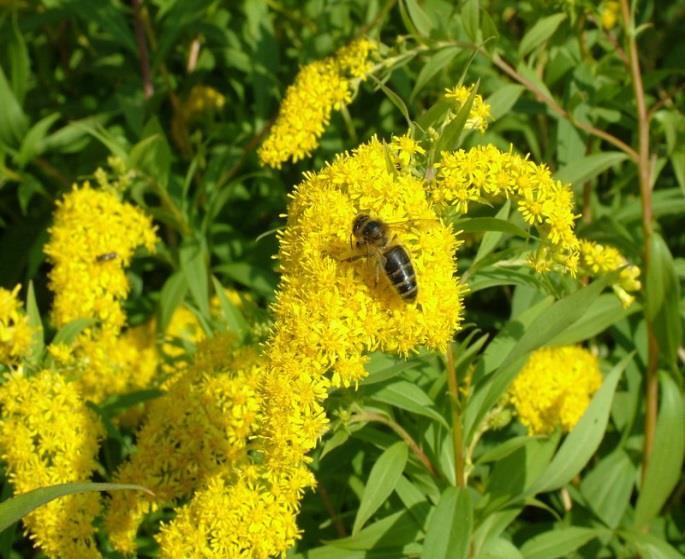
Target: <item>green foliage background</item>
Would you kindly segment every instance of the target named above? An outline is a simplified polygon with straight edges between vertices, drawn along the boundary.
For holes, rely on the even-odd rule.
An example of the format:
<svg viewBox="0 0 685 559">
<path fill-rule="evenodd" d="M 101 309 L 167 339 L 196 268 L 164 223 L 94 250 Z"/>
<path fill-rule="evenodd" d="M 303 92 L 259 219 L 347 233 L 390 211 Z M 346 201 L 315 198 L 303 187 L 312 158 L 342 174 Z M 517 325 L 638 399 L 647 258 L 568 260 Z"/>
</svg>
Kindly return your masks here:
<svg viewBox="0 0 685 559">
<path fill-rule="evenodd" d="M 465 136 L 463 147 L 487 142 L 549 164 L 557 178 L 573 184 L 581 214 L 578 235 L 617 246 L 631 262 L 642 263 L 644 291 L 635 305 L 625 311 L 599 282 L 580 289 L 562 283 L 555 302 L 544 284 L 522 269 L 497 267 L 520 249 L 514 234 L 477 228 L 474 243 L 459 255 L 459 269 L 470 272 L 466 327 L 454 344 L 459 376 L 475 370 L 476 396 L 463 404 L 466 443 L 530 351 L 545 344 L 587 342 L 597 348 L 609 373 L 585 418 L 567 438 L 530 439 L 516 423 L 486 435 L 477 446 L 470 489 L 455 487 L 455 479 L 430 477 L 392 430 L 372 419 L 352 425 L 338 419 L 312 463 L 321 488 L 305 497 L 299 523 L 305 532 L 294 556 L 315 559 L 371 557 L 482 558 L 622 557 L 673 558 L 685 555 L 684 480 L 682 470 L 684 429 L 682 325 L 685 309 L 680 287 L 685 275 L 685 130 L 683 80 L 685 3 L 651 1 L 634 3 L 635 27 L 624 33 L 620 19 L 610 30 L 598 25 L 603 7 L 592 2 L 424 1 L 201 1 L 95 2 L 84 0 L 0 2 L 0 286 L 34 283 L 39 313 L 46 318 L 50 303 L 43 249 L 55 201 L 115 153 L 140 172 L 130 196 L 156 218 L 164 242 L 158 255 L 136 259 L 129 273 L 134 290 L 126 305 L 131 325 L 157 314 L 163 325 L 183 297 L 206 310 L 212 277 L 252 294 L 266 310 L 279 280 L 272 257 L 278 251 L 275 235 L 259 236 L 282 225 L 288 194 L 306 170 L 319 168 L 336 155 L 375 135 L 386 139 L 408 126 L 397 102 L 367 81 L 346 114 L 336 113 L 313 157 L 276 171 L 260 167 L 255 151 L 300 65 L 323 58 L 364 31 L 401 52 L 417 51 L 378 77 L 405 102 L 411 120 L 419 118 L 449 85 L 474 82 L 491 105 L 494 119 L 486 133 Z M 375 354 L 360 390 L 334 394 L 329 401 L 331 418 L 354 402 L 370 413 L 381 413 L 408 432 L 445 473 L 453 471 L 452 452 L 442 443 L 450 416 L 441 358 L 423 353 L 406 361 Z M 226 96 L 225 108 L 190 129 L 191 151 L 181 152 L 170 137 L 173 105 L 197 84 L 211 85 Z M 639 155 L 640 121 L 627 60 L 629 34 L 636 33 L 649 124 L 652 201 L 639 188 L 639 173 L 645 164 L 596 131 L 608 134 Z M 659 382 L 659 410 L 649 470 L 643 476 L 646 390 L 649 376 Z M 30 545 L 14 530 L 0 537 L 0 557 L 30 556 Z M 146 99 L 141 71 L 141 35 L 148 47 L 152 94 Z M 475 256 L 485 244 L 491 253 L 485 264 L 470 269 Z M 645 206 L 653 213 L 653 234 L 642 226 Z M 123 439 L 107 441 L 113 456 L 121 456 Z M 194 41 L 200 53 L 191 72 L 187 62 Z M 650 362 L 649 335 L 656 339 L 659 350 Z M 479 217 L 493 217 L 498 208 L 483 208 Z M 650 266 L 644 267 L 645 246 L 651 251 Z"/>
</svg>

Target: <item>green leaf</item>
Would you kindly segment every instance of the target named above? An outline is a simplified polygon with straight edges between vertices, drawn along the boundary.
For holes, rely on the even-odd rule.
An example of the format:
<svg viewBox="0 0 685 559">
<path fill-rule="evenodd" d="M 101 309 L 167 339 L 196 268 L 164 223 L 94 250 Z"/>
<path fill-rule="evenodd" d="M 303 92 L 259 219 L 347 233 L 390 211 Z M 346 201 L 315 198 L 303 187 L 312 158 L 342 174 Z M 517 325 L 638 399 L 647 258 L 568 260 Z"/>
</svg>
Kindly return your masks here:
<svg viewBox="0 0 685 559">
<path fill-rule="evenodd" d="M 355 535 L 327 542 L 331 546 L 348 550 L 365 550 L 394 547 L 415 541 L 420 529 L 417 523 L 408 511 L 398 511 L 368 526 Z"/>
<path fill-rule="evenodd" d="M 3 144 L 10 147 L 14 147 L 19 145 L 29 125 L 28 118 L 24 113 L 20 104 L 6 79 L 4 72 L 0 65 L 0 107 L 3 107 L 0 111 L 0 147 Z"/>
<path fill-rule="evenodd" d="M 618 449 L 600 460 L 593 470 L 584 476 L 580 488 L 582 494 L 592 510 L 607 526 L 613 529 L 617 528 L 629 504 L 636 476 L 636 469 L 625 451 Z"/>
<path fill-rule="evenodd" d="M 603 152 L 586 156 L 572 162 L 555 173 L 555 177 L 560 181 L 575 184 L 582 184 L 591 180 L 598 176 L 606 170 L 626 160 L 628 156 L 622 152 Z"/>
<path fill-rule="evenodd" d="M 369 74 L 369 78 L 376 84 L 377 89 L 380 89 L 397 108 L 398 108 L 405 119 L 408 127 L 411 127 L 412 123 L 408 108 L 400 96 L 389 88 L 382 82 L 376 78 L 373 74 Z"/>
<path fill-rule="evenodd" d="M 368 388 L 369 397 L 376 401 L 386 403 L 404 410 L 433 419 L 445 427 L 449 429 L 447 422 L 434 408 L 434 403 L 424 391 L 415 384 L 402 380 L 398 380 L 388 384 L 378 387 L 374 384 Z"/>
<path fill-rule="evenodd" d="M 385 502 L 394 490 L 405 468 L 408 458 L 408 448 L 406 444 L 400 441 L 386 449 L 377 460 L 370 472 L 352 529 L 352 534 L 357 534 L 366 522 Z"/>
<path fill-rule="evenodd" d="M 555 527 L 551 530 L 538 535 L 526 541 L 520 549 L 525 559 L 555 559 L 559 557 L 568 557 L 577 549 L 592 539 L 599 537 L 601 533 L 594 529 L 570 526 L 572 527 Z"/>
<path fill-rule="evenodd" d="M 572 324 L 563 332 L 550 341 L 548 345 L 567 345 L 574 344 L 595 336 L 603 332 L 610 326 L 618 322 L 628 316 L 640 310 L 638 305 L 633 305 L 627 309 L 623 307 L 619 299 L 613 294 L 602 294 L 582 317 Z"/>
<path fill-rule="evenodd" d="M 407 10 L 412 22 L 419 34 L 425 37 L 428 37 L 433 27 L 433 23 L 431 19 L 421 7 L 416 0 L 404 0 Z"/>
<path fill-rule="evenodd" d="M 468 489 L 464 488 L 449 487 L 442 494 L 439 502 L 430 519 L 422 553 L 420 559 L 465 559 L 468 555 L 469 544 L 473 525 L 473 507 Z"/>
<path fill-rule="evenodd" d="M 507 440 L 499 444 L 493 448 L 487 451 L 476 460 L 476 464 L 481 464 L 498 461 L 508 456 L 520 448 L 526 445 L 533 437 L 526 435 L 522 435 Z"/>
<path fill-rule="evenodd" d="M 435 143 L 434 148 L 434 152 L 439 154 L 443 151 L 448 151 L 458 147 L 458 143 L 462 132 L 468 119 L 478 88 L 478 83 L 472 89 L 468 98 L 460 108 L 458 113 L 452 120 L 443 130 L 440 136 Z"/>
<path fill-rule="evenodd" d="M 15 496 L 0 503 L 0 532 L 4 530 L 37 508 L 57 498 L 67 495 L 95 491 L 134 490 L 143 491 L 151 495 L 154 494 L 143 486 L 128 484 L 103 483 L 77 482 L 54 485 L 40 488 Z"/>
<path fill-rule="evenodd" d="M 504 234 L 500 231 L 495 230 L 491 230 L 486 232 L 482 239 L 473 262 L 475 264 L 491 253 L 495 248 Z M 495 218 L 489 218 L 509 224 L 508 220 L 511 204 L 508 199 L 497 214 Z M 487 218 L 479 218 L 482 219 L 489 219 Z"/>
<path fill-rule="evenodd" d="M 44 330 L 39 310 L 36 301 L 33 281 L 29 281 L 27 292 L 26 305 L 26 311 L 30 327 L 33 331 L 31 347 L 30 361 L 34 363 L 38 362 L 43 351 L 44 347 Z"/>
<path fill-rule="evenodd" d="M 632 353 L 618 363 L 607 376 L 585 412 L 577 424 L 565 439 L 556 455 L 545 471 L 540 477 L 527 491 L 529 495 L 556 490 L 562 487 L 570 481 L 577 475 L 593 456 L 603 438 L 611 410 L 611 403 L 619 380 L 626 366 L 632 358 Z"/>
<path fill-rule="evenodd" d="M 129 159 L 127 147 L 122 140 L 111 133 L 103 126 L 99 120 L 91 119 L 86 119 L 72 123 L 75 128 L 79 129 L 92 136 L 102 143 L 112 154 L 120 158 L 127 163 Z"/>
<path fill-rule="evenodd" d="M 461 16 L 461 21 L 465 32 L 469 39 L 474 42 L 478 42 L 479 22 L 479 0 L 468 0 L 462 5 Z"/>
<path fill-rule="evenodd" d="M 188 284 L 185 275 L 180 272 L 176 272 L 169 277 L 162 288 L 160 293 L 159 312 L 159 324 L 158 328 L 159 332 L 165 332 L 177 307 L 181 305 L 188 291 Z"/>
<path fill-rule="evenodd" d="M 96 319 L 90 318 L 80 318 L 70 322 L 58 330 L 51 343 L 56 344 L 63 344 L 70 345 L 82 331 L 96 324 Z"/>
<path fill-rule="evenodd" d="M 672 303 L 680 300 L 680 287 L 672 256 L 668 247 L 662 237 L 658 233 L 653 233 L 651 243 L 651 257 L 646 276 L 646 286 L 645 307 L 647 319 L 652 322 L 661 353 L 674 368 L 677 358 L 677 353 L 682 341 L 682 325 L 679 313 L 678 306 Z"/>
<path fill-rule="evenodd" d="M 566 18 L 566 13 L 559 13 L 538 20 L 528 32 L 523 37 L 519 45 L 519 56 L 522 58 L 526 56 L 532 51 L 553 35 L 559 26 Z"/>
<path fill-rule="evenodd" d="M 277 276 L 272 270 L 257 266 L 248 262 L 233 262 L 226 264 L 215 266 L 214 270 L 225 275 L 232 280 L 251 289 L 268 298 L 272 298 L 278 280 Z"/>
<path fill-rule="evenodd" d="M 479 555 L 477 555 L 478 559 L 523 559 L 523 556 L 519 550 L 509 540 L 502 538 L 495 538 L 487 542 L 487 544 Z"/>
<path fill-rule="evenodd" d="M 685 450 L 685 404 L 679 388 L 673 380 L 666 373 L 661 373 L 659 378 L 661 386 L 660 406 L 653 446 L 648 468 L 642 485 L 635 509 L 634 523 L 637 529 L 646 526 L 657 515 L 678 482 L 682 471 L 683 457 Z"/>
<path fill-rule="evenodd" d="M 638 553 L 641 559 L 682 559 L 683 555 L 660 537 L 638 531 L 621 531 L 619 533 L 624 539 L 632 544 Z"/>
<path fill-rule="evenodd" d="M 172 153 L 171 148 L 164 133 L 164 131 L 157 118 L 153 118 L 146 125 L 143 132 L 144 138 L 131 148 L 129 164 L 132 166 L 140 169 L 149 176 L 163 189 L 167 189 L 169 181 Z"/>
<path fill-rule="evenodd" d="M 45 143 L 44 141 L 48 131 L 55 121 L 60 117 L 59 113 L 53 113 L 40 120 L 28 130 L 22 141 L 16 161 L 19 166 L 23 167 L 37 157 L 44 151 Z"/>
<path fill-rule="evenodd" d="M 10 81 L 12 89 L 18 102 L 23 105 L 26 92 L 28 88 L 28 80 L 30 72 L 30 58 L 26 43 L 20 30 L 18 24 L 17 11 L 13 11 L 12 16 L 11 31 L 6 38 L 5 46 L 8 55 L 10 66 Z"/>
<path fill-rule="evenodd" d="M 325 442 L 323 443 L 321 452 L 319 456 L 319 460 L 323 460 L 326 455 L 336 448 L 344 444 L 348 440 L 350 436 L 349 432 L 343 429 L 339 429 L 334 432 L 332 436 L 325 440 Z"/>
<path fill-rule="evenodd" d="M 422 130 L 426 130 L 431 127 L 436 127 L 439 120 L 442 119 L 453 106 L 453 102 L 446 99 L 443 95 L 431 107 L 417 118 L 416 123 Z"/>
<path fill-rule="evenodd" d="M 191 296 L 205 319 L 210 317 L 208 283 L 208 278 L 207 263 L 208 261 L 202 241 L 186 241 L 181 247 L 179 251 L 180 268 L 185 277 Z"/>
<path fill-rule="evenodd" d="M 413 102 L 416 96 L 431 79 L 441 70 L 449 65 L 455 58 L 461 49 L 456 46 L 448 46 L 437 51 L 428 58 L 418 75 L 410 97 L 410 102 Z"/>
<path fill-rule="evenodd" d="M 244 338 L 249 329 L 249 325 L 240 311 L 226 295 L 223 287 L 216 277 L 212 276 L 212 280 L 215 292 L 220 302 L 223 317 L 230 329 L 237 334 L 240 339 Z"/>
<path fill-rule="evenodd" d="M 370 385 L 385 381 L 398 375 L 404 371 L 412 368 L 416 366 L 416 361 L 389 355 L 381 352 L 375 352 L 370 354 L 368 363 L 366 364 L 366 368 L 368 375 L 361 381 L 360 385 Z"/>
<path fill-rule="evenodd" d="M 476 387 L 474 395 L 468 403 L 464 420 L 466 440 L 469 441 L 474 427 L 478 425 L 487 412 L 497 401 L 506 390 L 530 352 L 548 343 L 584 315 L 599 296 L 602 290 L 612 278 L 609 274 L 556 302 L 547 310 L 539 314 L 522 333 L 520 338 L 500 365 L 499 371 L 482 381 Z"/>
<path fill-rule="evenodd" d="M 508 114 L 518 100 L 521 95 L 525 90 L 523 86 L 515 84 L 506 84 L 496 89 L 486 100 L 490 106 L 492 119 L 496 120 Z"/>
</svg>

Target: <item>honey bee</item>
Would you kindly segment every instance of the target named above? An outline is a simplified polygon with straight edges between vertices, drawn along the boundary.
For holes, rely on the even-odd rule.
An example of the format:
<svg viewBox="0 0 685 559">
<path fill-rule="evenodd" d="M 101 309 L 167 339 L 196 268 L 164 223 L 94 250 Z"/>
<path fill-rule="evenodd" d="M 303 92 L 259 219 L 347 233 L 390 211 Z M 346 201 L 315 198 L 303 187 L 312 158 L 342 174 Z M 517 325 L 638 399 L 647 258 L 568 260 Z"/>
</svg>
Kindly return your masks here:
<svg viewBox="0 0 685 559">
<path fill-rule="evenodd" d="M 366 254 L 351 257 L 345 260 L 355 260 L 369 255 L 376 259 L 378 267 L 382 269 L 396 293 L 407 303 L 414 303 L 418 294 L 418 286 L 415 271 L 408 253 L 404 247 L 391 239 L 389 226 L 385 222 L 362 212 L 354 219 L 352 227 L 352 235 L 356 240 L 356 247 L 361 250 L 366 250 Z"/>
<path fill-rule="evenodd" d="M 116 252 L 108 252 L 106 253 L 100 254 L 95 257 L 95 262 L 98 263 L 104 263 L 113 260 L 118 256 Z"/>
</svg>

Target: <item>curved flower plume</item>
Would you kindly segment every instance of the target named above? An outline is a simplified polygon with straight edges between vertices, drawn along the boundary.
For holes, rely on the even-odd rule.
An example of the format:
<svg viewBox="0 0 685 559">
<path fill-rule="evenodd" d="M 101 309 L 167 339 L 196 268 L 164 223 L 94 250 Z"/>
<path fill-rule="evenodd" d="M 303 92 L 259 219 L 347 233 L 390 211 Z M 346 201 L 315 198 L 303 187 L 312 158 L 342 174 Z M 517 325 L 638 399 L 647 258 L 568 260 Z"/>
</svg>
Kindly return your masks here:
<svg viewBox="0 0 685 559">
<path fill-rule="evenodd" d="M 78 318 L 95 318 L 100 321 L 102 329 L 109 329 L 118 333 L 124 324 L 125 316 L 120 304 L 129 292 L 129 286 L 124 269 L 130 262 L 135 248 L 142 245 L 152 252 L 156 241 L 155 231 L 150 219 L 141 211 L 128 203 L 122 202 L 114 191 L 107 189 L 93 189 L 87 181 L 81 186 L 76 186 L 58 202 L 53 225 L 49 230 L 50 238 L 44 249 L 49 260 L 54 266 L 50 273 L 50 289 L 54 292 L 53 319 L 56 326 L 62 326 Z"/>
<path fill-rule="evenodd" d="M 112 543 L 117 550 L 127 553 L 135 552 L 135 536 L 139 525 L 147 513 L 163 505 L 172 504 L 176 499 L 189 497 L 197 490 L 205 486 L 207 479 L 214 475 L 228 475 L 248 459 L 248 440 L 255 434 L 259 418 L 260 403 L 258 385 L 265 369 L 254 348 L 233 349 L 234 339 L 221 336 L 209 339 L 199 348 L 195 364 L 171 379 L 166 394 L 152 403 L 147 418 L 138 433 L 137 452 L 118 470 L 116 482 L 140 484 L 154 491 L 155 497 L 129 492 L 119 492 L 112 495 L 105 522 Z M 224 349 L 221 354 L 211 344 Z"/>
<path fill-rule="evenodd" d="M 597 274 L 622 269 L 619 282 L 614 286 L 624 304 L 630 302 L 631 298 L 626 292 L 639 289 L 638 268 L 628 265 L 627 261 L 613 248 L 578 240 L 574 231 L 574 222 L 576 218 L 573 192 L 569 185 L 554 179 L 548 167 L 537 164 L 513 152 L 503 152 L 490 144 L 469 149 L 443 153 L 434 182 L 431 186 L 431 198 L 438 206 L 455 208 L 459 214 L 465 214 L 474 203 L 496 203 L 505 199 L 512 200 L 526 224 L 536 228 L 541 237 L 540 245 L 530 258 L 531 266 L 538 272 L 558 270 L 575 276 L 582 273 Z"/>
<path fill-rule="evenodd" d="M 352 101 L 353 79 L 363 80 L 372 67 L 368 59 L 371 52 L 376 49 L 376 43 L 367 39 L 360 39 L 341 49 L 332 56 L 309 64 L 300 69 L 293 84 L 288 87 L 277 118 L 267 138 L 259 149 L 259 157 L 262 163 L 271 167 L 278 168 L 289 159 L 297 161 L 306 157 L 317 147 L 319 138 L 323 133 L 333 111 L 341 109 Z"/>
<path fill-rule="evenodd" d="M 331 388 L 353 385 L 365 376 L 365 353 L 377 350 L 407 354 L 419 345 L 444 350 L 458 327 L 462 314 L 462 286 L 455 280 L 456 266 L 454 255 L 458 243 L 451 229 L 439 220 L 428 199 L 422 183 L 409 169 L 398 171 L 392 160 L 397 155 L 380 141 L 374 139 L 349 154 L 343 155 L 316 174 L 308 174 L 292 196 L 287 225 L 280 239 L 281 284 L 276 298 L 274 332 L 268 344 L 267 355 L 271 362 L 271 373 L 265 380 L 264 399 L 271 403 L 266 411 L 264 443 L 267 448 L 266 455 L 282 464 L 300 463 L 314 446 L 326 425 L 322 404 Z M 397 294 L 374 258 L 351 246 L 352 223 L 362 212 L 389 223 L 392 233 L 391 244 L 400 244 L 407 250 L 416 272 L 418 287 L 417 303 L 407 303 Z"/>
<path fill-rule="evenodd" d="M 98 442 L 105 434 L 94 412 L 87 407 L 74 383 L 67 382 L 61 374 L 52 370 L 44 370 L 30 377 L 18 372 L 10 374 L 0 389 L 0 451 L 16 495 L 42 487 L 62 483 L 88 480 L 97 466 Z M 99 513 L 101 500 L 98 493 L 89 492 L 59 498 L 40 507 L 22 519 L 31 539 L 50 557 L 94 559 L 100 557 L 92 522 Z"/>
<path fill-rule="evenodd" d="M 18 285 L 11 291 L 0 287 L 0 364 L 8 365 L 17 365 L 29 350 L 33 333 L 28 318 L 23 309 L 18 297 L 20 286 Z"/>
<path fill-rule="evenodd" d="M 527 427 L 530 434 L 548 434 L 558 427 L 565 431 L 570 431 L 580 419 L 590 402 L 591 396 L 601 387 L 602 379 L 597 358 L 587 350 L 579 346 L 563 346 L 539 349 L 531 355 L 509 390 L 509 397 L 522 424 Z"/>
</svg>

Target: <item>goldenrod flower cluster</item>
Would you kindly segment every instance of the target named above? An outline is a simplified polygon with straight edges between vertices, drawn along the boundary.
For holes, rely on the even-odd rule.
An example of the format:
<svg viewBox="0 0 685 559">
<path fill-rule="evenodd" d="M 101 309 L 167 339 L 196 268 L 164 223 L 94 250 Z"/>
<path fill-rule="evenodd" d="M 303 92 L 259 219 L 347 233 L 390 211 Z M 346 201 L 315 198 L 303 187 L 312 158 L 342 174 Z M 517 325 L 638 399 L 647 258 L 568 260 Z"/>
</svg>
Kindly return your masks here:
<svg viewBox="0 0 685 559">
<path fill-rule="evenodd" d="M 589 268 L 593 274 L 615 270 L 628 264 L 619 253 L 613 249 L 594 244 L 592 250 L 584 250 L 580 240 L 575 236 L 574 221 L 578 216 L 574 212 L 574 197 L 570 186 L 554 179 L 549 169 L 512 152 L 504 152 L 492 145 L 483 145 L 469 149 L 443 153 L 431 191 L 432 199 L 438 205 L 455 208 L 459 214 L 465 214 L 473 204 L 480 203 L 492 204 L 508 199 L 514 202 L 525 223 L 536 228 L 542 238 L 540 244 L 529 260 L 537 272 L 557 270 L 576 276 Z M 639 289 L 639 283 L 636 278 L 640 271 L 634 266 L 625 269 L 618 285 L 620 289 L 632 291 Z M 601 252 L 605 255 L 601 266 L 595 265 L 592 254 Z M 610 253 L 612 261 L 607 265 Z"/>
<path fill-rule="evenodd" d="M 163 526 L 157 539 L 160 545 L 160 557 L 168 559 L 185 558 L 205 559 L 243 557 L 262 559 L 284 555 L 285 551 L 293 546 L 299 534 L 296 522 L 296 508 L 292 505 L 300 500 L 301 494 L 293 488 L 292 478 L 280 476 L 270 469 L 259 466 L 249 466 L 236 470 L 231 477 L 221 474 L 210 477 L 205 488 L 197 492 L 190 503 L 177 509 L 177 517 L 170 523 Z M 308 478 L 312 475 L 302 467 L 301 473 Z"/>
<path fill-rule="evenodd" d="M 567 432 L 575 426 L 585 411 L 593 395 L 601 387 L 602 377 L 597 358 L 587 350 L 579 346 L 541 348 L 531 355 L 509 389 L 509 397 L 522 424 L 527 427 L 530 434 L 549 434 L 558 427 Z"/>
<path fill-rule="evenodd" d="M 66 381 L 62 374 L 53 370 L 44 370 L 30 377 L 20 372 L 11 373 L 0 389 L 0 451 L 16 495 L 45 486 L 66 482 L 87 481 L 97 466 L 98 444 L 104 433 L 95 413 L 87 407 L 75 384 Z M 94 535 L 93 520 L 100 512 L 100 498 L 98 493 L 82 493 L 57 499 L 37 509 L 23 519 L 31 538 L 48 556 L 56 558 L 85 559 L 100 557 Z"/>
<path fill-rule="evenodd" d="M 124 326 L 125 318 L 120 303 L 129 293 L 129 285 L 123 269 L 129 264 L 136 247 L 143 245 L 150 251 L 154 250 L 156 236 L 150 218 L 133 206 L 120 200 L 119 196 L 113 191 L 92 188 L 87 180 L 81 187 L 75 187 L 58 202 L 53 224 L 49 231 L 51 237 L 44 250 L 49 260 L 54 266 L 50 273 L 50 288 L 54 294 L 52 316 L 56 326 L 62 326 L 78 318 L 97 318 L 102 329 L 117 332 Z"/>
<path fill-rule="evenodd" d="M 491 114 L 490 105 L 484 101 L 481 95 L 475 94 L 465 125 L 465 129 L 478 129 L 481 133 L 485 131 L 491 118 Z M 472 93 L 473 87 L 456 86 L 450 89 L 446 89 L 445 98 L 452 100 L 455 104 L 454 114 L 466 103 Z"/>
<path fill-rule="evenodd" d="M 462 289 L 455 279 L 456 267 L 454 254 L 458 244 L 452 230 L 438 219 L 428 199 L 422 183 L 410 170 L 399 171 L 388 162 L 388 147 L 375 138 L 349 154 L 343 155 L 316 174 L 307 174 L 305 181 L 297 187 L 289 206 L 287 226 L 280 236 L 280 258 L 282 277 L 275 305 L 275 326 L 267 351 L 273 372 L 265 379 L 264 399 L 269 402 L 265 422 L 266 454 L 283 464 L 300 463 L 327 426 L 322 404 L 331 388 L 354 385 L 365 376 L 366 353 L 377 350 L 407 354 L 419 345 L 444 350 L 458 327 L 462 313 Z M 372 254 L 351 246 L 352 223 L 362 212 L 389 223 L 392 233 L 391 244 L 401 244 L 408 251 L 417 276 L 418 296 L 416 304 L 408 304 L 397 294 Z"/>
<path fill-rule="evenodd" d="M 628 306 L 634 301 L 634 297 L 628 293 L 638 291 L 642 285 L 639 280 L 640 270 L 636 265 L 630 265 L 623 255 L 616 248 L 581 239 L 580 244 L 580 265 L 583 272 L 588 275 L 606 274 L 610 272 L 619 271 L 619 281 L 612 286 L 624 306 Z"/>
<path fill-rule="evenodd" d="M 292 85 L 288 87 L 277 118 L 267 138 L 259 149 L 259 157 L 262 164 L 279 169 L 286 160 L 297 161 L 306 157 L 318 146 L 318 141 L 330 119 L 333 110 L 339 110 L 351 102 L 354 84 L 352 80 L 363 80 L 371 69 L 368 57 L 376 48 L 376 43 L 367 39 L 360 39 L 338 51 L 334 56 L 313 62 L 301 68 Z"/>
<path fill-rule="evenodd" d="M 171 135 L 178 146 L 185 155 L 191 154 L 190 139 L 188 125 L 199 120 L 205 115 L 220 111 L 225 105 L 226 99 L 219 91 L 210 86 L 199 84 L 192 87 L 185 101 L 177 101 L 174 106 L 173 116 L 171 122 Z"/>
<path fill-rule="evenodd" d="M 116 482 L 141 484 L 156 493 L 154 497 L 138 493 L 120 492 L 112 496 L 105 521 L 113 545 L 120 551 L 129 553 L 135 551 L 134 540 L 138 526 L 146 514 L 162 505 L 173 504 L 177 499 L 190 497 L 194 491 L 202 489 L 214 474 L 228 475 L 247 460 L 248 442 L 255 433 L 258 425 L 260 405 L 259 384 L 265 370 L 254 348 L 233 349 L 234 337 L 219 336 L 208 340 L 199 349 L 196 363 L 171 380 L 164 395 L 151 404 L 147 417 L 137 436 L 137 451 L 120 469 L 116 476 Z"/>
<path fill-rule="evenodd" d="M 8 366 L 17 365 L 29 350 L 31 343 L 33 332 L 27 317 L 18 298 L 20 286 L 18 285 L 11 291 L 0 287 L 0 364 Z"/>
<path fill-rule="evenodd" d="M 620 2 L 613 0 L 609 0 L 602 3 L 600 7 L 600 22 L 602 27 L 607 30 L 611 30 L 616 24 L 618 20 L 620 12 Z"/>
</svg>

